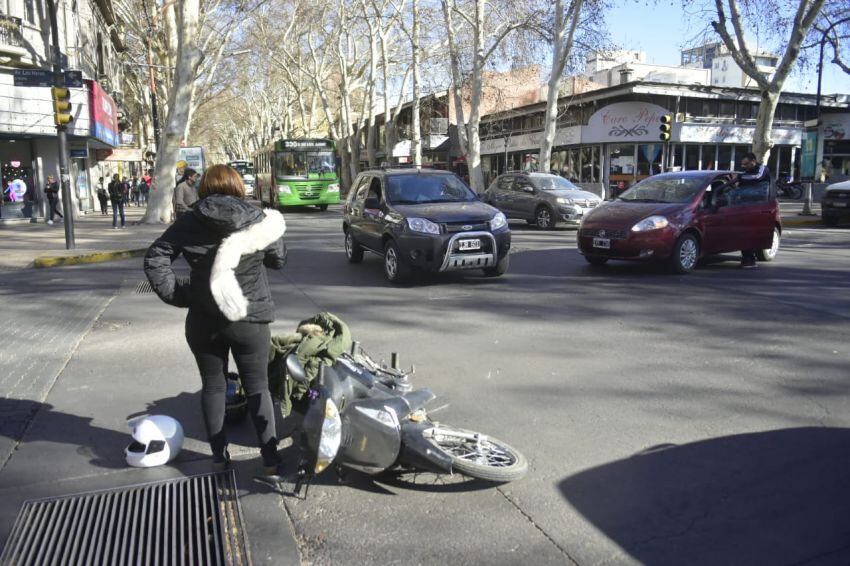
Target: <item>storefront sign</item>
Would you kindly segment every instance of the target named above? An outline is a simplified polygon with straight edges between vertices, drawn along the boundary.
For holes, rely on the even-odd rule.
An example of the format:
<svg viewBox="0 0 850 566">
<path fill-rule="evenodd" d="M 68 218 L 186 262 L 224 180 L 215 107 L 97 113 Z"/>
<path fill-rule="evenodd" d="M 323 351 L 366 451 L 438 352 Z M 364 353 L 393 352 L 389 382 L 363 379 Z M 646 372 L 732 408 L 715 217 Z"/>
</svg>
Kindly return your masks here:
<svg viewBox="0 0 850 566">
<path fill-rule="evenodd" d="M 179 158 L 186 162 L 186 167 L 193 169 L 198 172 L 202 172 L 204 169 L 204 155 L 202 147 L 185 147 L 179 149 Z"/>
<path fill-rule="evenodd" d="M 843 140 L 850 139 L 850 114 L 842 115 L 822 115 L 823 129 L 823 136 L 825 140 Z"/>
<path fill-rule="evenodd" d="M 534 133 L 511 136 L 506 139 L 502 137 L 488 139 L 481 142 L 481 146 L 480 153 L 483 155 L 525 150 L 539 150 L 542 144 L 544 132 L 534 132 Z M 555 137 L 553 147 L 557 147 L 578 144 L 580 141 L 581 127 L 575 126 L 567 128 L 557 129 Z"/>
<path fill-rule="evenodd" d="M 121 162 L 134 162 L 143 161 L 142 150 L 137 148 L 117 148 L 119 149 L 103 150 L 98 150 L 97 153 L 98 161 Z"/>
<path fill-rule="evenodd" d="M 71 158 L 86 158 L 88 155 L 88 151 L 85 149 L 70 149 L 69 152 Z"/>
<path fill-rule="evenodd" d="M 696 143 L 752 144 L 755 126 L 698 124 L 674 124 L 673 140 L 679 142 Z M 801 141 L 801 130 L 790 128 L 772 128 L 772 140 L 774 144 L 787 145 L 799 145 Z"/>
<path fill-rule="evenodd" d="M 587 125 L 582 128 L 581 143 L 598 143 L 613 142 L 626 143 L 638 141 L 658 141 L 660 133 L 660 119 L 664 115 L 671 112 L 655 104 L 639 102 L 622 102 L 608 105 L 595 112 L 590 118 Z"/>
<path fill-rule="evenodd" d="M 90 81 L 90 94 L 91 124 L 92 122 L 91 132 L 92 136 L 108 145 L 115 146 L 119 145 L 117 118 L 117 106 L 112 98 L 102 89 L 97 81 Z"/>
<path fill-rule="evenodd" d="M 802 135 L 801 162 L 800 175 L 801 179 L 813 179 L 815 175 L 816 169 L 818 138 L 818 133 L 816 127 L 805 131 Z"/>
</svg>

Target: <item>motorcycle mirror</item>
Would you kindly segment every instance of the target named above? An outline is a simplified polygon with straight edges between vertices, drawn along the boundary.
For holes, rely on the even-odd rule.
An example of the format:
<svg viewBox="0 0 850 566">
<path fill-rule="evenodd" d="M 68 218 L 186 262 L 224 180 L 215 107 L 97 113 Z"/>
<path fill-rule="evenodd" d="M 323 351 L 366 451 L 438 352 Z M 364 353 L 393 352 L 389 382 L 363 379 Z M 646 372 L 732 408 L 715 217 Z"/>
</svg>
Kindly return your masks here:
<svg viewBox="0 0 850 566">
<path fill-rule="evenodd" d="M 286 357 L 286 365 L 287 373 L 291 378 L 300 383 L 305 384 L 309 382 L 304 368 L 294 353 Z"/>
</svg>

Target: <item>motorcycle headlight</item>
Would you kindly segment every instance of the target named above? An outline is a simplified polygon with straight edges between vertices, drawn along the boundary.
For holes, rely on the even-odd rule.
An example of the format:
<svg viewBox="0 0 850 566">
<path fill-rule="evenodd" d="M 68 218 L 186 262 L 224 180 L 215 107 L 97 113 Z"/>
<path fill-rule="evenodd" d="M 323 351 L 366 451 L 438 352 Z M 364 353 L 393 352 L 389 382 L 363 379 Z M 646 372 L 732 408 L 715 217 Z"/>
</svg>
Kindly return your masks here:
<svg viewBox="0 0 850 566">
<path fill-rule="evenodd" d="M 422 218 L 408 218 L 407 220 L 408 226 L 412 231 L 431 234 L 440 234 L 440 227 L 429 220 Z"/>
<path fill-rule="evenodd" d="M 665 216 L 654 215 L 644 219 L 639 222 L 632 227 L 630 231 L 637 232 L 644 232 L 664 228 L 668 226 L 669 222 Z"/>
<path fill-rule="evenodd" d="M 327 399 L 325 403 L 325 409 L 320 438 L 315 468 L 315 473 L 320 473 L 332 463 L 338 452 L 341 443 L 342 427 L 341 419 L 337 408 L 335 404 L 331 399 Z"/>
<path fill-rule="evenodd" d="M 498 212 L 490 221 L 490 226 L 491 232 L 502 228 L 508 225 L 508 222 L 506 217 L 502 212 Z"/>
<path fill-rule="evenodd" d="M 573 200 L 568 198 L 559 197 L 556 199 L 558 204 L 570 205 L 574 204 Z"/>
<path fill-rule="evenodd" d="M 333 183 L 328 185 L 327 190 L 328 193 L 338 193 L 340 189 L 339 184 L 335 183 Z"/>
<path fill-rule="evenodd" d="M 279 185 L 278 188 L 278 192 L 284 194 L 290 195 L 292 194 L 292 190 L 290 186 L 286 185 Z"/>
</svg>

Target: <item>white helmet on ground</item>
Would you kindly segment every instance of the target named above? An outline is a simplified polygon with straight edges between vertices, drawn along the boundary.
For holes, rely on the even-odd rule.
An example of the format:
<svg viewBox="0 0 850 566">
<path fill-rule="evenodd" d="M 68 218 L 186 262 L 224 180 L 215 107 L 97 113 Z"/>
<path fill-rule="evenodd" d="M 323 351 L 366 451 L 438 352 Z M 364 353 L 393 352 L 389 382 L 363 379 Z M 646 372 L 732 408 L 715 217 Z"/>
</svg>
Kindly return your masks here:
<svg viewBox="0 0 850 566">
<path fill-rule="evenodd" d="M 127 421 L 134 441 L 125 448 L 125 457 L 128 464 L 135 467 L 152 467 L 164 464 L 174 459 L 181 450 L 184 437 L 182 426 L 176 419 L 163 415 L 144 415 Z"/>
</svg>

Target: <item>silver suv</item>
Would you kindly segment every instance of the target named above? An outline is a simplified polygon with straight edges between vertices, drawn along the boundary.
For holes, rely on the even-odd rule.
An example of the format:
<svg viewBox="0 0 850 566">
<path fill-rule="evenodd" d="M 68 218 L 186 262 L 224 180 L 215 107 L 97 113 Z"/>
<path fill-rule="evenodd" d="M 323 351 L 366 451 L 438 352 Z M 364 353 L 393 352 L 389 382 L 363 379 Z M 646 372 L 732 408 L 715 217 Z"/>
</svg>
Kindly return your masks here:
<svg viewBox="0 0 850 566">
<path fill-rule="evenodd" d="M 557 175 L 542 173 L 528 173 L 515 172 L 502 174 L 493 181 L 482 197 L 485 202 L 499 209 L 509 218 L 522 218 L 542 229 L 552 229 L 559 223 L 578 226 L 584 214 L 602 202 L 601 198 L 593 193 L 582 190 L 566 179 Z"/>
</svg>

